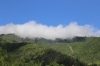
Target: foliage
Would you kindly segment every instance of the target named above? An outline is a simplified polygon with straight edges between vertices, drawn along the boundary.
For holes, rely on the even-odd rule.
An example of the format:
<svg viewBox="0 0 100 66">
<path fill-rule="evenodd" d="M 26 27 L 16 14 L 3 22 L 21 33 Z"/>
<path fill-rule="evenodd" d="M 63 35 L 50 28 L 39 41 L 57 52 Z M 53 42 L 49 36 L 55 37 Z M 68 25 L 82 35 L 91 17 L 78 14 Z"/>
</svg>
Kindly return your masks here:
<svg viewBox="0 0 100 66">
<path fill-rule="evenodd" d="M 85 37 L 86 39 L 86 41 L 82 41 L 78 42 L 78 40 L 74 42 L 68 43 L 59 43 L 59 42 L 55 44 L 42 44 L 42 45 L 47 47 L 50 48 L 55 49 L 55 50 L 60 52 L 71 56 L 76 59 L 79 58 L 79 60 L 80 60 L 89 64 L 94 64 L 92 63 L 100 64 L 100 51 L 99 53 L 100 49 L 100 37 Z M 73 53 L 70 48 L 70 46 L 73 50 Z"/>
<path fill-rule="evenodd" d="M 71 65 L 78 66 L 87 66 L 86 62 L 87 64 L 88 62 L 89 66 L 99 66 L 100 58 L 100 52 L 97 52 L 100 50 L 99 46 L 100 48 L 100 38 L 94 37 L 90 38 L 86 37 L 75 37 L 72 42 L 72 40 L 60 39 L 52 40 L 48 40 L 43 38 L 39 39 L 35 39 L 34 42 L 32 38 L 32 40 L 27 38 L 28 39 L 23 39 L 19 38 L 18 40 L 18 35 L 16 39 L 13 39 L 13 37 L 15 38 L 17 36 L 13 35 L 14 36 L 11 35 L 1 35 L 0 38 L 0 66 L 33 66 L 31 65 L 38 66 L 73 66 Z M 71 52 L 71 48 L 72 48 L 74 52 Z M 49 48 L 51 49 L 48 49 Z M 83 61 L 85 62 L 82 62 Z"/>
</svg>

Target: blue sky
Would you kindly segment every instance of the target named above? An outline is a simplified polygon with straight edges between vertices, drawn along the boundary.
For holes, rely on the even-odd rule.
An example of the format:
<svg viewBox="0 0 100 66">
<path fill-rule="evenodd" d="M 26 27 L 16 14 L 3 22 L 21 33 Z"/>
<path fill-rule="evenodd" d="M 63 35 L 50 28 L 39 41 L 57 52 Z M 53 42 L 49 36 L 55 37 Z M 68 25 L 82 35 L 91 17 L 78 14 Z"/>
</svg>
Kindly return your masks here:
<svg viewBox="0 0 100 66">
<path fill-rule="evenodd" d="M 37 22 L 37 23 L 41 23 L 41 24 L 57 26 L 59 24 L 65 25 L 69 24 L 69 23 L 74 21 L 78 23 L 79 25 L 83 25 L 88 24 L 94 26 L 98 28 L 100 28 L 99 24 L 100 20 L 100 0 L 0 0 L 0 25 L 4 25 L 13 22 L 11 23 L 18 24 L 22 24 L 31 20 L 33 20 Z"/>
<path fill-rule="evenodd" d="M 0 34 L 3 34 L 14 33 L 20 36 L 25 37 L 30 37 L 32 38 L 37 37 L 41 37 L 50 39 L 61 38 L 73 38 L 75 36 L 100 36 L 100 28 L 99 24 L 100 20 L 100 0 L 0 0 Z"/>
</svg>

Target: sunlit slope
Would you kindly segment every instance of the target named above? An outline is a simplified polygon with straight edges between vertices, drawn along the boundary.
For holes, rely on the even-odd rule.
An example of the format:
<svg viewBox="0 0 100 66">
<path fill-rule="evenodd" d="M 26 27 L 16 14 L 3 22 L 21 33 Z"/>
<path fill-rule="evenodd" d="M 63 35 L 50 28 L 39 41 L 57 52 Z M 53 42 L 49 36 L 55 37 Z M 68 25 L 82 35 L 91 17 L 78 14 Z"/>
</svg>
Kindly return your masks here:
<svg viewBox="0 0 100 66">
<path fill-rule="evenodd" d="M 27 44 L 23 46 L 12 52 L 11 53 L 16 59 L 17 60 L 25 58 L 28 58 L 33 56 L 34 58 L 38 56 L 38 55 L 42 55 L 43 53 L 46 48 L 45 47 L 32 43 L 34 44 Z"/>
<path fill-rule="evenodd" d="M 94 37 L 94 38 L 89 41 L 88 41 L 82 45 L 84 46 L 81 47 L 81 49 L 79 49 L 79 51 L 78 55 L 83 58 L 81 59 L 84 60 L 85 60 L 89 62 L 89 63 L 92 62 L 100 63 L 100 37 Z M 80 53 L 80 54 L 79 55 L 79 53 Z"/>
<path fill-rule="evenodd" d="M 56 49 L 56 50 L 69 55 L 75 58 L 78 58 L 82 61 L 89 63 L 96 63 L 100 64 L 100 37 L 89 37 L 91 38 L 87 38 L 86 41 L 82 42 L 76 42 L 78 41 L 69 43 L 63 43 L 49 44 L 44 44 L 44 46 L 46 46 L 50 48 Z"/>
<path fill-rule="evenodd" d="M 66 54 L 62 54 L 62 53 L 52 49 L 48 49 L 40 45 L 38 45 L 34 43 L 33 44 L 29 44 L 25 45 L 10 53 L 16 60 L 17 61 L 24 60 L 22 61 L 28 62 L 33 61 L 37 63 L 42 63 L 42 66 L 45 66 L 53 62 L 55 62 L 59 64 L 62 64 L 66 66 L 71 66 L 73 64 L 78 66 L 82 65 L 82 66 L 86 65 L 84 63 L 79 61 L 78 59 L 74 59 L 70 56 L 69 56 Z"/>
</svg>

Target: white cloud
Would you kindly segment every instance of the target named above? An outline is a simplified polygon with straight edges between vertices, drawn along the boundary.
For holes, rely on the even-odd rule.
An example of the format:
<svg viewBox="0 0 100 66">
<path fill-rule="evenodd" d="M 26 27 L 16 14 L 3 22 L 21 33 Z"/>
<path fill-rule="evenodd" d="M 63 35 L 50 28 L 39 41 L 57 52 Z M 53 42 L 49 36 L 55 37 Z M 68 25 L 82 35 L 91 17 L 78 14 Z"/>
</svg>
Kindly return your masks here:
<svg viewBox="0 0 100 66">
<path fill-rule="evenodd" d="M 68 25 L 67 25 L 64 27 L 63 25 L 59 25 L 55 27 L 56 26 L 49 26 L 41 24 L 37 24 L 35 21 L 31 21 L 29 22 L 28 22 L 24 24 L 15 24 L 11 23 L 4 26 L 0 26 L 0 34 L 2 34 L 15 33 L 15 34 L 20 36 L 23 37 L 28 37 L 33 38 L 40 37 L 48 39 L 63 38 L 72 38 L 76 36 L 100 36 L 100 30 L 95 29 L 95 28 L 90 25 L 86 25 L 82 26 L 78 25 L 77 22 L 72 22 Z"/>
</svg>

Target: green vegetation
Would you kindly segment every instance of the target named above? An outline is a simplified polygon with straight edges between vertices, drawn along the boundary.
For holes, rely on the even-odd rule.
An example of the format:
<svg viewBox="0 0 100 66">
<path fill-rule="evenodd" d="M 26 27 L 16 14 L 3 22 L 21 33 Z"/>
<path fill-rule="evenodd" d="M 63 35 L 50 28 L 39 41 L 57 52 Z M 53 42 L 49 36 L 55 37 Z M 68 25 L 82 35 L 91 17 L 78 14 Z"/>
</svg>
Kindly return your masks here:
<svg viewBox="0 0 100 66">
<path fill-rule="evenodd" d="M 34 43 L 27 41 L 29 42 L 25 42 L 16 40 L 9 36 L 8 38 L 8 35 L 1 35 L 0 38 L 0 66 L 73 66 L 71 65 L 80 66 L 86 66 L 86 63 L 82 62 L 77 59 L 72 58 L 72 57 L 65 54 L 62 54 L 62 53 L 52 49 L 49 49 L 41 45 L 36 44 L 36 42 L 32 42 Z"/>
<path fill-rule="evenodd" d="M 0 66 L 74 66 L 72 65 L 77 66 L 100 66 L 100 51 L 99 53 L 100 47 L 100 37 L 77 37 L 72 40 L 68 39 L 69 40 L 65 39 L 61 39 L 57 38 L 56 40 L 49 40 L 42 38 L 38 39 L 40 38 L 32 39 L 26 38 L 24 39 L 17 36 L 13 34 L 9 34 L 7 35 L 4 34 L 0 35 Z"/>
<path fill-rule="evenodd" d="M 66 42 L 56 42 L 56 44 L 49 44 L 43 43 L 42 45 L 47 47 L 50 48 L 55 49 L 55 50 L 65 54 L 69 55 L 74 58 L 77 59 L 77 58 L 82 61 L 89 64 L 94 64 L 94 63 L 99 65 L 100 63 L 100 51 L 99 53 L 100 49 L 100 37 L 88 37 L 84 40 L 86 41 L 81 41 L 83 40 L 79 41 L 78 39 L 78 41 L 74 39 L 76 41 L 68 42 L 64 43 Z"/>
</svg>

